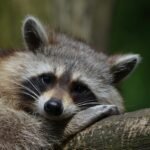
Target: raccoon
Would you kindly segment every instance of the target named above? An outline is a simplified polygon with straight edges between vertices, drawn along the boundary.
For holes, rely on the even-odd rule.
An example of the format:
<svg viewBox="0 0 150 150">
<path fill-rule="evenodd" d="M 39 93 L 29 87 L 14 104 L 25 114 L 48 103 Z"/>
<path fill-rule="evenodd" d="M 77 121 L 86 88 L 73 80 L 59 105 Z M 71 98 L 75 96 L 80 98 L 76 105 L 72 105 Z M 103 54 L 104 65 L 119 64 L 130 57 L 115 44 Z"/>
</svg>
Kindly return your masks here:
<svg viewBox="0 0 150 150">
<path fill-rule="evenodd" d="M 107 116 L 114 115 L 124 112 L 124 106 L 122 98 L 116 87 L 117 84 L 132 72 L 140 61 L 140 56 L 137 54 L 131 54 L 107 56 L 106 54 L 97 52 L 85 43 L 68 36 L 62 33 L 56 33 L 47 29 L 38 19 L 32 16 L 29 16 L 24 19 L 22 29 L 23 38 L 25 45 L 25 49 L 13 50 L 1 50 L 0 53 L 0 130 L 0 149 L 50 149 L 54 149 L 55 145 L 59 145 L 73 135 L 84 129 L 95 122 Z"/>
</svg>

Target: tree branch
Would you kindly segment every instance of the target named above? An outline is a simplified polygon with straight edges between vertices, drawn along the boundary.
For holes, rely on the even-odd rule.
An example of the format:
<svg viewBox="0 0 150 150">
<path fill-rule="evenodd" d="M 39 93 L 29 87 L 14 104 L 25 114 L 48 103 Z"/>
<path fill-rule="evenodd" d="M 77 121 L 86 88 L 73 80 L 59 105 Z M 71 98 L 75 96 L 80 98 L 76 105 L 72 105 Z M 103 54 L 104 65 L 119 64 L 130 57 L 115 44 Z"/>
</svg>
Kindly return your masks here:
<svg viewBox="0 0 150 150">
<path fill-rule="evenodd" d="M 149 150 L 150 148 L 150 109 L 144 109 L 134 112 L 126 113 L 122 115 L 109 117 L 98 122 L 92 126 L 83 131 L 78 134 L 69 142 L 67 144 L 65 147 L 65 150 L 86 150 L 127 150 L 131 149 L 136 150 Z"/>
</svg>

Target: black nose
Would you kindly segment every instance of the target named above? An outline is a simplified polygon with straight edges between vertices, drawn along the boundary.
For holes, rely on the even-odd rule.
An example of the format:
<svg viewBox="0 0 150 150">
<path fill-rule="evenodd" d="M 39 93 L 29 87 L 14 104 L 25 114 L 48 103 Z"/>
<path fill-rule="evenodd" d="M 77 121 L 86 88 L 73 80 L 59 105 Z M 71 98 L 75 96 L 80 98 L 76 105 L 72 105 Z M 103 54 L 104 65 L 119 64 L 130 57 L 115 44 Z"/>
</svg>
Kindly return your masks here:
<svg viewBox="0 0 150 150">
<path fill-rule="evenodd" d="M 44 108 L 45 112 L 49 114 L 50 115 L 58 116 L 62 114 L 63 110 L 63 108 L 61 100 L 54 98 L 52 98 L 44 104 Z"/>
</svg>

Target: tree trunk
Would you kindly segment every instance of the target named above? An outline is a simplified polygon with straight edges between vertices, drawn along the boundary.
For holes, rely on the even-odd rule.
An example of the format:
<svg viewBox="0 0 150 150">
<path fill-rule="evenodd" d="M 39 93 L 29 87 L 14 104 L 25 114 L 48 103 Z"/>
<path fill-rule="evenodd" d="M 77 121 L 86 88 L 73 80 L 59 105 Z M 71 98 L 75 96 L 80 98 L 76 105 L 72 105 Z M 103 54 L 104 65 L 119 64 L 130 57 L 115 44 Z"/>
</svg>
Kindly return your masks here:
<svg viewBox="0 0 150 150">
<path fill-rule="evenodd" d="M 108 45 L 108 44 L 110 33 L 111 20 L 113 12 L 114 4 L 115 0 L 92 0 L 94 1 L 88 0 L 61 0 L 56 0 L 54 1 L 55 11 L 55 16 L 57 13 L 57 17 L 55 19 L 55 26 L 56 26 L 66 32 L 70 33 L 74 36 L 84 39 L 92 44 L 96 49 L 105 51 Z"/>
<path fill-rule="evenodd" d="M 78 134 L 70 141 L 67 144 L 64 149 L 67 150 L 150 150 L 150 109 L 144 109 L 139 111 L 127 113 L 117 116 L 112 116 L 102 120 Z"/>
<path fill-rule="evenodd" d="M 23 17 L 29 14 L 37 16 L 41 20 L 52 27 L 59 29 L 61 31 L 66 32 L 76 37 L 83 39 L 88 42 L 92 44 L 96 48 L 99 50 L 105 50 L 109 46 L 108 43 L 110 35 L 110 30 L 112 14 L 112 11 L 114 7 L 114 0 L 57 0 L 44 0 L 46 1 L 34 0 L 30 1 L 26 0 L 12 0 L 8 1 L 1 1 L 0 3 L 1 13 L 0 17 L 1 21 L 0 28 L 1 37 L 0 42 L 0 47 L 6 48 L 7 47 L 17 47 L 22 46 L 17 44 L 21 43 L 20 36 L 20 29 L 21 21 Z"/>
</svg>

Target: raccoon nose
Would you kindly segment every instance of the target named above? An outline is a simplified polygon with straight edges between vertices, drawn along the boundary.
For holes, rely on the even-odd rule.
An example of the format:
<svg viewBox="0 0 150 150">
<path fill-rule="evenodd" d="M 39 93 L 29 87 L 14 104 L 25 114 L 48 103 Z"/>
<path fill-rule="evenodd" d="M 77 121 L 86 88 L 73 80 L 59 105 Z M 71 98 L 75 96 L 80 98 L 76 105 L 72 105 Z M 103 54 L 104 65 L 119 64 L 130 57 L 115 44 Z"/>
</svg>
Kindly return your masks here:
<svg viewBox="0 0 150 150">
<path fill-rule="evenodd" d="M 44 104 L 44 108 L 45 112 L 51 115 L 58 116 L 62 114 L 63 110 L 63 106 L 61 100 L 54 98 L 52 98 Z"/>
</svg>

